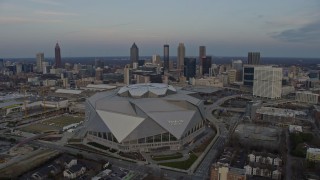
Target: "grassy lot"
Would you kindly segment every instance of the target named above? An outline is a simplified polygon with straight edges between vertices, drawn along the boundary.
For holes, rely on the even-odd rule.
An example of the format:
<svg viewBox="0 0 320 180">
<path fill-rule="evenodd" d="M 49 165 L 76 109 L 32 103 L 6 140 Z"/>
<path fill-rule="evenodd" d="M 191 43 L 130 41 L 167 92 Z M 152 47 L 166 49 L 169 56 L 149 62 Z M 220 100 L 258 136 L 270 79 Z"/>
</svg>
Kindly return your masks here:
<svg viewBox="0 0 320 180">
<path fill-rule="evenodd" d="M 184 161 L 172 162 L 165 163 L 161 163 L 158 165 L 166 166 L 174 168 L 182 169 L 186 170 L 189 169 L 192 164 L 196 161 L 197 157 L 196 155 L 192 153 L 192 155 L 191 153 L 189 158 L 190 159 L 188 159 Z"/>
<path fill-rule="evenodd" d="M 60 128 L 56 127 L 43 124 L 39 123 L 35 124 L 32 124 L 28 126 L 26 126 L 20 129 L 21 131 L 28 132 L 36 134 L 40 134 L 48 131 L 56 130 L 60 130 Z"/>
<path fill-rule="evenodd" d="M 83 117 L 65 116 L 62 116 L 54 118 L 47 120 L 46 120 L 40 123 L 32 124 L 28 126 L 26 126 L 20 129 L 22 131 L 38 134 L 39 133 L 41 133 L 54 130 L 61 130 L 62 128 L 63 127 L 70 124 L 77 123 L 81 121 L 83 121 L 84 118 Z"/>
<path fill-rule="evenodd" d="M 184 156 L 180 153 L 176 153 L 172 154 L 164 155 L 152 156 L 152 158 L 153 160 L 158 161 L 169 160 L 174 159 L 178 159 L 183 157 Z"/>
<path fill-rule="evenodd" d="M 43 122 L 42 123 L 42 124 L 46 124 L 47 125 L 59 127 L 61 128 L 67 125 L 69 125 L 75 123 L 79 123 L 79 122 L 84 120 L 84 118 L 83 117 L 67 116 L 61 116 L 59 117 L 53 118 L 45 121 Z"/>
</svg>

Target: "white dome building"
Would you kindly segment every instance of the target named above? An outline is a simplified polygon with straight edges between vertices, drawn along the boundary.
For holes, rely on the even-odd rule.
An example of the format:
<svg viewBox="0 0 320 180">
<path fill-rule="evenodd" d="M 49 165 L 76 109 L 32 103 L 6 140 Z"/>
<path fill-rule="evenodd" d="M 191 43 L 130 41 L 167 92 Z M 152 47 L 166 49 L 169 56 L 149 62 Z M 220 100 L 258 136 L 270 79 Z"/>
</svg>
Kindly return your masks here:
<svg viewBox="0 0 320 180">
<path fill-rule="evenodd" d="M 191 141 L 205 130 L 204 126 L 205 120 L 203 101 L 189 95 L 194 92 L 180 90 L 176 90 L 172 85 L 150 83 L 152 84 L 138 84 L 126 86 L 114 91 L 104 92 L 98 93 L 89 98 L 86 102 L 86 118 L 85 123 L 86 131 L 85 142 L 95 142 L 111 148 L 119 150 L 123 152 L 134 151 L 145 151 L 145 152 L 162 149 L 173 150 L 177 150 L 182 149 L 183 145 Z"/>
</svg>

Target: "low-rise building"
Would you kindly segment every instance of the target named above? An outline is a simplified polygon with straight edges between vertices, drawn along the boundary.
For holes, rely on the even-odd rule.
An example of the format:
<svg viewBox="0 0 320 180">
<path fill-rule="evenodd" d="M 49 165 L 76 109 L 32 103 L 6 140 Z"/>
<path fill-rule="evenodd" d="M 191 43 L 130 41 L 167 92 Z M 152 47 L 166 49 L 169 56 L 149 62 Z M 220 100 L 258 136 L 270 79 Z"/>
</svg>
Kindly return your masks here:
<svg viewBox="0 0 320 180">
<path fill-rule="evenodd" d="M 211 168 L 210 179 L 211 180 L 228 180 L 233 179 L 242 180 L 246 180 L 245 170 L 243 169 L 231 167 L 223 165 L 216 164 Z"/>
<path fill-rule="evenodd" d="M 73 166 L 72 166 L 68 169 L 67 169 L 63 172 L 63 176 L 66 178 L 71 179 L 75 179 L 81 175 L 85 173 L 86 169 L 84 166 L 78 164 Z"/>
<path fill-rule="evenodd" d="M 296 94 L 295 100 L 299 102 L 311 104 L 316 104 L 318 103 L 319 95 L 320 94 L 316 94 L 309 91 L 297 91 Z"/>
<path fill-rule="evenodd" d="M 210 77 L 206 78 L 196 79 L 192 78 L 192 85 L 201 86 L 206 86 L 219 87 L 223 87 L 223 84 L 219 78 L 213 77 Z"/>
<path fill-rule="evenodd" d="M 306 155 L 306 159 L 310 161 L 316 161 L 320 162 L 320 149 L 318 148 L 308 148 L 307 151 Z"/>
<path fill-rule="evenodd" d="M 289 109 L 276 108 L 272 107 L 262 107 L 258 109 L 257 108 L 255 119 L 255 121 L 261 121 L 266 123 L 270 123 L 275 125 L 284 126 L 282 125 L 287 125 L 287 126 L 293 123 L 294 120 L 295 122 L 296 116 L 306 116 L 306 113 L 302 111 L 293 110 Z"/>
</svg>

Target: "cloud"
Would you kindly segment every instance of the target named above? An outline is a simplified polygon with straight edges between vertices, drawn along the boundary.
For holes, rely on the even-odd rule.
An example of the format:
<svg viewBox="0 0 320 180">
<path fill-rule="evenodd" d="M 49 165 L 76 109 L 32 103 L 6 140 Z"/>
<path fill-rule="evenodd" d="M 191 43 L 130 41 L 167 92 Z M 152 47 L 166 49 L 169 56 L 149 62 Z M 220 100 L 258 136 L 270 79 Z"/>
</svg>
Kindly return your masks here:
<svg viewBox="0 0 320 180">
<path fill-rule="evenodd" d="M 51 11 L 36 11 L 35 14 L 43 15 L 48 16 L 77 16 L 80 14 L 72 13 L 65 12 Z"/>
<path fill-rule="evenodd" d="M 0 17 L 0 24 L 18 24 L 35 23 L 58 23 L 62 22 L 62 20 L 54 19 L 35 19 L 20 17 Z"/>
<path fill-rule="evenodd" d="M 53 0 L 29 0 L 32 2 L 42 4 L 49 5 L 53 5 L 58 6 L 56 5 L 61 5 L 61 3 Z"/>
<path fill-rule="evenodd" d="M 271 36 L 272 37 L 279 40 L 287 42 L 320 42 L 320 20 L 318 20 L 298 28 L 293 28 L 285 30 L 281 32 L 275 32 L 270 34 Z"/>
</svg>

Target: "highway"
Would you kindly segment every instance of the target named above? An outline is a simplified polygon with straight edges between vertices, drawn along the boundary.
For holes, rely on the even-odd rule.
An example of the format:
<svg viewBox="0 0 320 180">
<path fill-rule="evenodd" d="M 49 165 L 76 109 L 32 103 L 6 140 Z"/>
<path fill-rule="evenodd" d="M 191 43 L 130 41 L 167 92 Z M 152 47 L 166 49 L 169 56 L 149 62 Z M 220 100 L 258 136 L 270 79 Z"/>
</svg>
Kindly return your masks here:
<svg viewBox="0 0 320 180">
<path fill-rule="evenodd" d="M 233 95 L 231 96 L 227 96 L 223 98 L 222 98 L 210 105 L 206 106 L 206 117 L 211 123 L 217 125 L 215 126 L 219 129 L 217 132 L 217 136 L 218 136 L 215 142 L 196 170 L 194 173 L 194 179 L 207 179 L 209 178 L 209 174 L 212 162 L 216 159 L 219 154 L 217 153 L 222 150 L 223 150 L 224 146 L 224 145 L 229 137 L 229 132 L 222 122 L 221 123 L 217 122 L 212 113 L 212 111 L 219 108 L 221 104 L 230 99 L 231 99 L 239 97 L 243 97 L 240 95 Z"/>
</svg>

